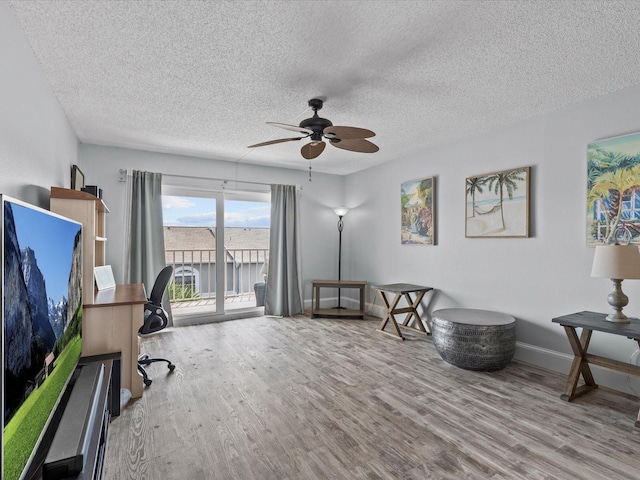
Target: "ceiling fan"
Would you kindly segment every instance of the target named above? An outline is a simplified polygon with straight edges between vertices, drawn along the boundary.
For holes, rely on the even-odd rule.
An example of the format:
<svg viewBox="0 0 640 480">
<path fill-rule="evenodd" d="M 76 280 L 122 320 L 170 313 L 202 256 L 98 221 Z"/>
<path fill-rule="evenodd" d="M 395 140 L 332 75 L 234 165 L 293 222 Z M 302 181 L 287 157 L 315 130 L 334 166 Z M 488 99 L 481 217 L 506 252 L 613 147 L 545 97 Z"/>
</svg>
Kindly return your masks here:
<svg viewBox="0 0 640 480">
<path fill-rule="evenodd" d="M 317 111 L 323 107 L 323 99 L 314 98 L 308 101 L 309 106 L 313 109 L 314 113 L 313 117 L 303 120 L 298 126 L 272 122 L 266 122 L 270 125 L 305 134 L 304 136 L 298 137 L 278 139 L 251 145 L 247 148 L 258 147 L 280 143 L 301 140 L 307 138 L 312 140 L 301 148 L 301 154 L 305 159 L 310 160 L 319 156 L 325 148 L 326 144 L 323 140 L 323 137 L 333 146 L 341 149 L 365 153 L 376 153 L 380 148 L 366 139 L 375 136 L 374 132 L 366 129 L 346 126 L 334 126 L 330 120 L 318 116 Z"/>
</svg>

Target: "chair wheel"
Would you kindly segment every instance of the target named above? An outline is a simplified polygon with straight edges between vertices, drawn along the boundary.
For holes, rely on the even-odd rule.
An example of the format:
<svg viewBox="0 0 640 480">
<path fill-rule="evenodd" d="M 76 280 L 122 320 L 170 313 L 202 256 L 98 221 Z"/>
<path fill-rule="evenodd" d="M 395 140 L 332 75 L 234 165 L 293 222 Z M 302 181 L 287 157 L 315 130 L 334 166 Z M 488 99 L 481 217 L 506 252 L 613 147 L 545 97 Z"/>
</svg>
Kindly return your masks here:
<svg viewBox="0 0 640 480">
<path fill-rule="evenodd" d="M 152 380 L 150 379 L 143 379 L 143 381 L 145 385 L 146 386 L 150 386 L 152 384 Z"/>
<path fill-rule="evenodd" d="M 175 369 L 175 365 L 173 364 L 168 364 L 168 368 L 170 372 L 173 372 Z"/>
</svg>

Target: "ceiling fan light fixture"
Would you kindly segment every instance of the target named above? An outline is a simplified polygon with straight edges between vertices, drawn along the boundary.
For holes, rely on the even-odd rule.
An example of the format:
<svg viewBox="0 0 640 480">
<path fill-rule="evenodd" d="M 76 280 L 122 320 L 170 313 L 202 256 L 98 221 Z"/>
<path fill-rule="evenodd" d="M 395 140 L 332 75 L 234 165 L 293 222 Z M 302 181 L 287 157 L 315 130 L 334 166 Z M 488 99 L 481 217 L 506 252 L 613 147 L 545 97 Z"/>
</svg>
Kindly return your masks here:
<svg viewBox="0 0 640 480">
<path fill-rule="evenodd" d="M 312 117 L 302 120 L 298 126 L 272 122 L 266 123 L 275 126 L 307 135 L 302 137 L 279 139 L 253 145 L 249 148 L 275 144 L 307 138 L 311 141 L 302 147 L 301 154 L 305 159 L 310 160 L 319 156 L 323 151 L 326 145 L 323 138 L 336 147 L 341 149 L 364 153 L 373 153 L 379 150 L 377 146 L 365 139 L 375 136 L 374 132 L 366 129 L 346 126 L 334 126 L 330 120 L 318 116 L 317 111 L 323 107 L 323 99 L 316 98 L 309 100 L 309 106 L 315 111 Z"/>
</svg>

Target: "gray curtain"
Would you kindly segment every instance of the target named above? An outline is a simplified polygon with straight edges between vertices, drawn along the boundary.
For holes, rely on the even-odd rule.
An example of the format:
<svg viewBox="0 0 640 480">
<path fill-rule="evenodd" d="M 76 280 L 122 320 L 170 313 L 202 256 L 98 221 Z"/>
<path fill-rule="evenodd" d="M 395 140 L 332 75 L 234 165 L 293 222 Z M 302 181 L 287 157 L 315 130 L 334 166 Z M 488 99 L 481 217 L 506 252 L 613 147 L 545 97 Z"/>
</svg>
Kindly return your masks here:
<svg viewBox="0 0 640 480">
<path fill-rule="evenodd" d="M 166 265 L 165 254 L 162 209 L 162 174 L 156 173 L 133 170 L 132 175 L 130 196 L 131 202 L 130 233 L 128 283 L 144 283 L 147 295 L 150 295 L 157 276 Z M 171 325 L 171 312 L 166 291 L 163 306 L 167 311 Z"/>
<path fill-rule="evenodd" d="M 290 316 L 303 313 L 302 290 L 300 268 L 297 195 L 296 187 L 292 185 L 271 185 L 271 219 L 270 234 L 269 263 L 266 290 L 265 309 L 265 315 L 282 316 Z"/>
</svg>

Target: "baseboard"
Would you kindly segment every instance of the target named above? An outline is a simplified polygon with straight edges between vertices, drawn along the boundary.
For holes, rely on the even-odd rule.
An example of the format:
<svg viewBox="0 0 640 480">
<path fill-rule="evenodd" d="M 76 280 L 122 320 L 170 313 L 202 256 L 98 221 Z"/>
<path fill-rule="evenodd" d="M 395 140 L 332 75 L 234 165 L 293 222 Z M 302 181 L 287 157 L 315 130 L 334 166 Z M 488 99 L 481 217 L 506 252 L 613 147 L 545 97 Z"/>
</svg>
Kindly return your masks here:
<svg viewBox="0 0 640 480">
<path fill-rule="evenodd" d="M 378 317 L 381 319 L 383 318 L 386 312 L 385 308 L 384 307 L 380 305 L 375 305 L 369 303 L 365 305 L 365 310 L 369 315 L 373 316 Z"/>
<path fill-rule="evenodd" d="M 516 351 L 514 357 L 517 360 L 528 363 L 557 372 L 565 374 L 569 372 L 573 358 L 571 355 L 518 341 L 516 343 Z"/>
<path fill-rule="evenodd" d="M 573 355 L 555 351 L 517 341 L 514 359 L 564 374 L 568 374 L 573 360 Z M 589 365 L 593 374 L 595 382 L 599 385 L 619 391 L 628 394 L 636 396 L 640 395 L 640 378 L 602 368 L 596 365 Z"/>
<path fill-rule="evenodd" d="M 514 359 L 541 367 L 565 375 L 569 372 L 573 359 L 572 355 L 517 341 Z M 590 365 L 595 381 L 599 385 L 636 396 L 640 396 L 640 378 L 605 369 L 595 365 Z M 382 318 L 385 313 L 384 306 L 366 303 L 365 310 L 367 315 Z M 337 304 L 337 297 L 320 299 L 321 308 L 330 308 Z M 359 308 L 358 300 L 347 298 L 341 298 L 341 305 L 355 309 Z M 305 304 L 310 311 L 311 302 L 309 299 Z"/>
</svg>

